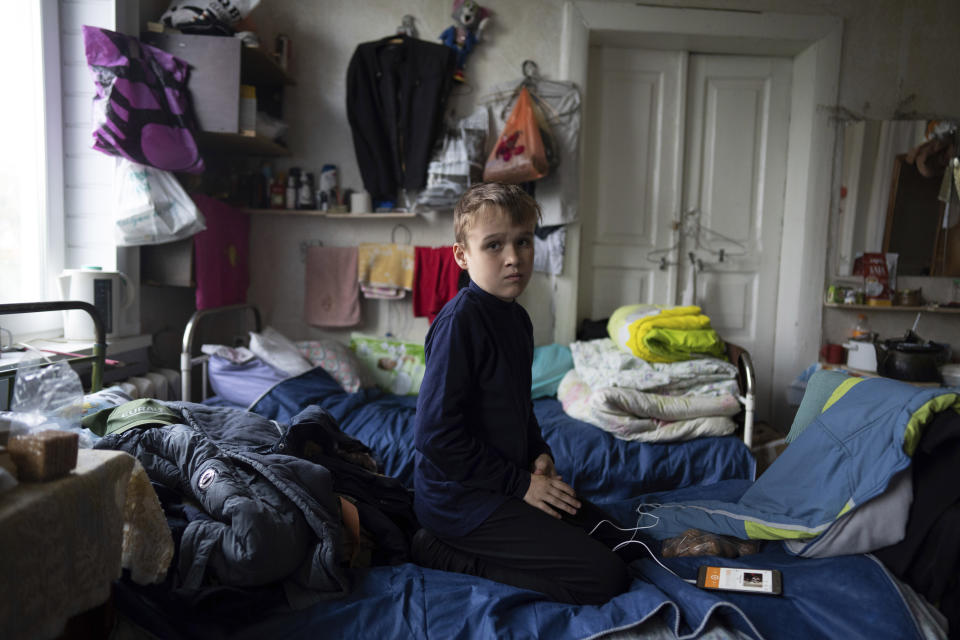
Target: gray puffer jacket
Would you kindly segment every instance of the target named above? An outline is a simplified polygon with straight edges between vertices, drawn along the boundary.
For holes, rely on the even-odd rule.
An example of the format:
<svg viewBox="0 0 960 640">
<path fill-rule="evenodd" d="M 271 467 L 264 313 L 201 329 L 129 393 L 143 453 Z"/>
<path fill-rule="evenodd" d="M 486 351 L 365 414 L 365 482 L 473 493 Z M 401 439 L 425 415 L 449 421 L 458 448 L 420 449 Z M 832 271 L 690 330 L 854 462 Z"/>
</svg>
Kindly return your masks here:
<svg viewBox="0 0 960 640">
<path fill-rule="evenodd" d="M 180 539 L 175 589 L 190 591 L 209 585 L 252 587 L 283 581 L 287 595 L 300 594 L 300 607 L 321 596 L 328 597 L 348 592 L 347 574 L 341 566 L 341 540 L 343 533 L 337 482 L 330 467 L 340 466 L 353 484 L 374 495 L 385 495 L 407 511 L 410 498 L 398 481 L 368 471 L 352 462 L 370 452 L 363 444 L 341 433 L 331 415 L 317 407 L 306 408 L 286 426 L 245 411 L 180 402 L 164 403 L 183 415 L 183 424 L 138 427 L 102 438 L 96 447 L 124 450 L 140 459 L 152 481 L 182 496 L 190 516 Z M 311 450 L 313 461 L 292 454 Z"/>
</svg>

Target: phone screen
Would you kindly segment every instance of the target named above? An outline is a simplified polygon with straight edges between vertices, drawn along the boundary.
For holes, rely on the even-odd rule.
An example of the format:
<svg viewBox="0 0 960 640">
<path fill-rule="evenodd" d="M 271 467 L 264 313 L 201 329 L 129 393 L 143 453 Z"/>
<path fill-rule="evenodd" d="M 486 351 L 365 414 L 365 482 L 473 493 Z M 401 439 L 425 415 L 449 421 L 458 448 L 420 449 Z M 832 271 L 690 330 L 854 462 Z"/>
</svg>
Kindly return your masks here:
<svg viewBox="0 0 960 640">
<path fill-rule="evenodd" d="M 701 568 L 697 586 L 707 589 L 711 589 L 772 594 L 780 593 L 780 581 L 774 570 L 735 568 L 706 566 Z"/>
</svg>

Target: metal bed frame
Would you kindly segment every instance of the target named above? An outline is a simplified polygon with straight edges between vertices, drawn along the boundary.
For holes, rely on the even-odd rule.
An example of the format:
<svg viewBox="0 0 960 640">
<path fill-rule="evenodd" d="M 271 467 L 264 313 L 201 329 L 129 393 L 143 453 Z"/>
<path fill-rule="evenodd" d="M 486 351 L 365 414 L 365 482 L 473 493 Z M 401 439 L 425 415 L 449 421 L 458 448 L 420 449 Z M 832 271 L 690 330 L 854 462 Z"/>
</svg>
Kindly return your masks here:
<svg viewBox="0 0 960 640">
<path fill-rule="evenodd" d="M 740 393 L 737 398 L 744 409 L 743 440 L 748 449 L 752 450 L 756 401 L 755 396 L 756 376 L 750 353 L 743 348 L 731 343 L 726 343 L 726 353 L 731 362 L 738 367 L 738 386 Z"/>
<path fill-rule="evenodd" d="M 99 312 L 92 304 L 81 301 L 53 301 L 51 302 L 36 302 L 0 304 L 0 315 L 7 315 L 42 312 L 74 310 L 82 310 L 89 314 L 93 320 L 95 331 L 95 339 L 92 356 L 80 356 L 66 359 L 71 365 L 91 362 L 91 376 L 90 393 L 100 390 L 102 386 L 106 352 L 106 335 L 103 321 Z M 17 367 L 6 370 L 0 372 L 0 378 L 12 378 L 16 375 Z M 9 393 L 13 393 L 11 384 Z"/>
<path fill-rule="evenodd" d="M 250 310 L 253 314 L 255 330 L 258 334 L 262 330 L 261 316 L 257 307 L 251 304 L 238 304 L 195 311 L 187 323 L 184 333 L 180 360 L 181 382 L 181 398 L 185 401 L 190 401 L 192 394 L 192 371 L 195 366 L 200 365 L 202 373 L 202 383 L 201 401 L 207 399 L 208 385 L 208 378 L 207 373 L 209 356 L 205 354 L 193 355 L 194 341 L 202 320 L 209 317 L 233 312 Z"/>
<path fill-rule="evenodd" d="M 187 400 L 191 399 L 192 379 L 192 369 L 199 364 L 202 368 L 202 391 L 201 400 L 206 399 L 208 390 L 207 369 L 209 357 L 205 354 L 193 355 L 195 335 L 202 320 L 211 316 L 239 311 L 252 311 L 257 332 L 261 331 L 261 316 L 257 307 L 251 304 L 239 304 L 196 311 L 187 323 L 183 338 L 183 347 L 181 355 L 181 379 L 182 399 Z M 755 371 L 749 351 L 731 343 L 727 343 L 726 353 L 731 362 L 737 366 L 738 370 L 737 380 L 740 394 L 737 398 L 744 410 L 743 431 L 743 441 L 748 448 L 752 448 L 755 416 L 755 392 L 756 380 Z"/>
</svg>

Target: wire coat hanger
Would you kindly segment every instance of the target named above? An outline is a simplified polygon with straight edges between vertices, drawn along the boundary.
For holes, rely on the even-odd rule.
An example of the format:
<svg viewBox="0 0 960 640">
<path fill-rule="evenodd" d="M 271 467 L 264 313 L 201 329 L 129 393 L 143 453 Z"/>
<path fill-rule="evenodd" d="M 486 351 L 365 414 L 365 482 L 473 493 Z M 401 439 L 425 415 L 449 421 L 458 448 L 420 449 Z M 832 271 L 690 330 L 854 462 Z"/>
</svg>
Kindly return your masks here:
<svg viewBox="0 0 960 640">
<path fill-rule="evenodd" d="M 406 232 L 407 236 L 407 241 L 403 244 L 411 244 L 412 240 L 412 233 L 408 227 L 401 223 L 397 223 L 393 228 L 391 232 L 391 243 L 396 244 L 396 233 L 398 230 L 402 230 Z"/>
</svg>

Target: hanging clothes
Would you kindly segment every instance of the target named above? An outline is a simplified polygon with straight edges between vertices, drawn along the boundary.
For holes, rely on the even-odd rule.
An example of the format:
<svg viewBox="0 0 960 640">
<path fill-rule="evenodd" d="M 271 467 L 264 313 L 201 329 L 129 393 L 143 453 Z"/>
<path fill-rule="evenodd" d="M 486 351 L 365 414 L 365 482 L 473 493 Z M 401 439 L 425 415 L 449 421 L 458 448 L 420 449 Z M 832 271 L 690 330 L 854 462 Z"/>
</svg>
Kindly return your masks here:
<svg viewBox="0 0 960 640">
<path fill-rule="evenodd" d="M 304 321 L 310 325 L 324 327 L 346 327 L 358 325 L 361 319 L 358 283 L 358 249 L 354 247 L 335 247 L 313 246 L 307 249 L 305 283 L 304 310 Z"/>
<path fill-rule="evenodd" d="M 560 275 L 563 269 L 566 233 L 566 226 L 561 225 L 546 227 L 537 227 L 535 231 L 534 243 L 535 247 L 534 258 L 534 271 L 543 272 L 553 275 Z"/>
<path fill-rule="evenodd" d="M 201 194 L 193 194 L 192 199 L 205 218 L 206 229 L 194 235 L 194 267 L 196 283 L 195 303 L 198 310 L 246 302 L 249 283 L 249 244 L 250 226 L 249 215 L 217 199 Z"/>
<path fill-rule="evenodd" d="M 397 299 L 404 297 L 405 293 L 412 290 L 414 277 L 414 246 L 389 243 L 363 243 L 358 246 L 358 255 L 357 272 L 361 290 L 366 298 Z"/>
<path fill-rule="evenodd" d="M 459 282 L 462 270 L 455 260 L 451 246 L 435 247 L 427 247 L 417 246 L 415 250 L 415 269 L 413 295 L 413 316 L 418 317 L 428 317 L 430 324 L 446 303 L 455 296 L 460 287 Z"/>
<path fill-rule="evenodd" d="M 579 185 L 579 137 L 582 108 L 580 91 L 574 83 L 540 80 L 531 82 L 529 89 L 540 102 L 556 144 L 559 161 L 558 166 L 545 177 L 537 181 L 536 198 L 542 209 L 542 225 L 549 226 L 574 222 L 578 217 Z M 490 108 L 493 121 L 492 132 L 501 132 L 510 113 L 509 107 L 514 99 L 520 80 L 496 86 L 480 100 Z"/>
<path fill-rule="evenodd" d="M 351 59 L 347 71 L 347 113 L 352 132 L 357 159 L 365 189 L 371 194 L 374 201 L 392 201 L 397 197 L 399 189 L 417 190 L 424 187 L 429 156 L 437 136 L 442 129 L 442 119 L 454 72 L 455 58 L 453 50 L 441 44 L 428 42 L 402 35 L 395 35 L 376 41 L 359 44 Z"/>
</svg>

